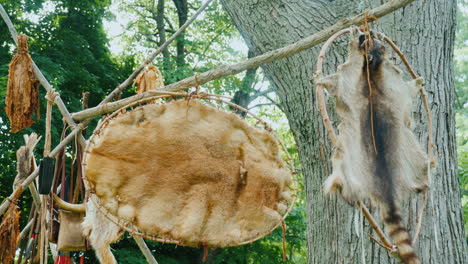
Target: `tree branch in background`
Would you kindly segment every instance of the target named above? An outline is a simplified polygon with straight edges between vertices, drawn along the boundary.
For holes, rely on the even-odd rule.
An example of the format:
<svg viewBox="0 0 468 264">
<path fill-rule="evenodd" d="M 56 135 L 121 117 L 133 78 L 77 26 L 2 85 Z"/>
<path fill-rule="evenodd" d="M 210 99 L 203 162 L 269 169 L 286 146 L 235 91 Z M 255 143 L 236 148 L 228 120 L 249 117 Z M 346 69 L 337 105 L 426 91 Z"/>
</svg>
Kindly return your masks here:
<svg viewBox="0 0 468 264">
<path fill-rule="evenodd" d="M 163 46 L 163 45 L 166 41 L 165 19 L 164 11 L 164 7 L 165 1 L 163 0 L 158 0 L 157 9 L 156 21 L 159 39 L 159 46 Z M 166 64 L 170 57 L 170 55 L 168 50 L 166 46 L 162 51 L 163 57 Z"/>
<path fill-rule="evenodd" d="M 237 91 L 235 93 L 234 97 L 231 102 L 240 106 L 244 108 L 248 109 L 248 105 L 255 99 L 249 93 L 254 90 L 253 86 L 255 79 L 256 72 L 259 67 L 254 67 L 256 68 L 251 68 L 247 70 L 242 82 L 241 88 Z M 236 109 L 231 107 L 229 108 L 237 114 L 244 117 L 247 114 L 244 112 Z M 249 49 L 248 54 L 249 59 L 254 57 L 254 52 Z"/>
<path fill-rule="evenodd" d="M 194 87 L 225 76 L 234 75 L 248 69 L 257 67 L 264 64 L 296 54 L 304 50 L 315 46 L 325 41 L 340 30 L 355 25 L 361 25 L 366 17 L 371 17 L 380 18 L 390 13 L 415 1 L 416 0 L 392 0 L 376 8 L 368 10 L 350 18 L 342 19 L 333 25 L 299 41 L 281 48 L 268 52 L 258 56 L 235 64 L 227 65 L 222 65 L 216 68 L 200 74 L 184 79 L 180 81 L 163 87 L 161 90 L 168 91 L 179 91 Z M 130 103 L 153 96 L 150 92 L 139 94 L 114 102 L 92 108 L 73 114 L 74 120 L 82 120 L 106 113 L 114 111 Z M 123 83 L 128 85 L 134 78 L 133 74 Z M 142 69 L 137 69 L 137 73 Z"/>
<path fill-rule="evenodd" d="M 124 89 L 130 85 L 136 77 L 144 68 L 147 65 L 160 53 L 174 40 L 184 31 L 213 0 L 207 0 L 197 11 L 185 24 L 178 29 L 176 33 L 175 33 L 162 45 L 143 62 L 125 81 L 116 87 L 99 105 L 101 105 L 109 102 L 117 96 Z"/>
<path fill-rule="evenodd" d="M 185 35 L 186 34 L 182 33 L 177 37 L 177 44 L 176 42 L 177 50 L 177 56 L 176 60 L 177 68 L 181 71 L 185 65 Z M 187 4 L 187 0 L 173 0 L 174 4 L 175 4 L 179 21 L 179 27 L 181 27 L 186 23 L 187 19 L 188 9 Z"/>
</svg>

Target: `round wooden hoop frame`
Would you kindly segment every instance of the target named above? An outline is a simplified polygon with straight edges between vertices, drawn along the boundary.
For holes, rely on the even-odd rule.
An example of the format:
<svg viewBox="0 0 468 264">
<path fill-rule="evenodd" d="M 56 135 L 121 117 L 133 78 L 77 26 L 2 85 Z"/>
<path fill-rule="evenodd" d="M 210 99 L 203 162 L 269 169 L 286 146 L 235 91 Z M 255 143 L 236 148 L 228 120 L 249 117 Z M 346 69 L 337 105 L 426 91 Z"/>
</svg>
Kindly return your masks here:
<svg viewBox="0 0 468 264">
<path fill-rule="evenodd" d="M 432 119 L 427 100 L 426 93 L 422 85 L 419 85 L 419 92 L 425 109 L 427 122 L 428 122 L 428 150 L 427 148 L 428 161 L 427 170 L 429 185 L 431 184 L 431 179 L 430 168 L 435 168 L 435 161 L 433 155 L 433 150 Z M 338 148 L 338 143 L 336 134 L 333 128 L 327 111 L 323 90 L 323 85 L 319 82 L 316 81 L 316 96 L 323 122 L 331 141 L 333 147 Z M 323 75 L 323 60 L 325 59 L 325 55 L 330 45 L 340 36 L 346 34 L 350 34 L 354 32 L 360 32 L 357 27 L 350 27 L 339 31 L 327 40 L 320 51 L 319 56 L 317 60 L 316 71 L 314 75 L 314 80 L 319 80 Z M 403 53 L 400 50 L 393 41 L 380 32 L 373 32 L 379 39 L 383 40 L 392 47 L 406 67 L 412 78 L 416 80 L 421 77 L 416 75 Z M 368 210 L 362 202 L 359 202 L 360 206 L 363 213 L 366 217 L 383 242 L 384 246 L 372 237 L 375 241 L 388 250 L 392 252 L 395 251 L 388 240 L 375 222 Z M 424 213 L 427 197 L 427 190 L 424 190 L 423 193 L 421 210 L 418 215 L 418 220 L 414 237 L 412 243 L 414 245 L 419 235 L 422 223 L 423 211 Z"/>
<path fill-rule="evenodd" d="M 263 125 L 264 129 L 269 132 L 272 131 L 265 121 L 260 118 L 246 109 L 228 101 L 224 100 L 225 96 L 206 93 L 189 93 L 167 92 L 155 90 L 151 91 L 155 96 L 138 101 L 123 107 L 105 118 L 97 127 L 90 138 L 84 152 L 83 160 L 84 162 L 86 156 L 89 152 L 89 148 L 93 143 L 93 139 L 95 136 L 99 136 L 100 130 L 106 126 L 110 120 L 115 118 L 118 116 L 127 112 L 127 110 L 158 99 L 173 97 L 184 97 L 189 100 L 193 99 L 210 100 L 223 103 L 235 108 L 249 115 L 258 121 L 257 123 Z M 89 198 L 96 206 L 101 213 L 112 222 L 132 235 L 136 235 L 151 240 L 164 243 L 170 243 L 180 245 L 184 245 L 184 242 L 179 240 L 167 239 L 161 238 L 154 235 L 149 235 L 141 231 L 131 223 L 117 217 L 101 204 L 98 198 L 94 193 L 94 191 L 90 186 L 85 174 L 83 174 L 83 181 Z M 287 158 L 285 162 L 289 165 L 293 181 L 291 190 L 294 194 L 292 195 L 293 199 L 288 205 L 288 208 L 286 212 L 282 217 L 281 221 L 274 226 L 271 230 L 260 234 L 255 238 L 236 244 L 225 246 L 227 247 L 244 245 L 252 243 L 272 233 L 277 228 L 284 223 L 284 221 L 291 211 L 297 198 L 297 184 L 296 173 L 292 157 L 291 157 L 282 141 L 278 138 L 276 134 L 271 133 L 280 146 Z M 83 162 L 83 171 L 84 173 L 87 165 Z"/>
</svg>

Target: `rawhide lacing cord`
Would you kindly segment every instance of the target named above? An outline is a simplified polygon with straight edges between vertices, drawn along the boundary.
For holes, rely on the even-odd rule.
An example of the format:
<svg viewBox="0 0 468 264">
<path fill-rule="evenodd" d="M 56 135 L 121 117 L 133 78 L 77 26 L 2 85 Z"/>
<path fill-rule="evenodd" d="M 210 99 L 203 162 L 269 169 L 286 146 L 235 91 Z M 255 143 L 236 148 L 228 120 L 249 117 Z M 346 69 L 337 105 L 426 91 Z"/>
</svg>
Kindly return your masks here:
<svg viewBox="0 0 468 264">
<path fill-rule="evenodd" d="M 365 13 L 365 15 L 363 31 L 365 35 L 366 40 L 364 42 L 365 48 L 366 70 L 367 79 L 369 91 L 368 98 L 370 110 L 370 118 L 371 132 L 374 151 L 377 156 L 379 154 L 378 153 L 375 140 L 374 121 L 373 112 L 372 87 L 372 83 L 370 77 L 370 70 L 369 53 L 373 48 L 373 41 L 369 25 L 368 23 L 369 19 L 377 19 L 374 17 L 369 17 L 368 14 L 368 9 Z"/>
</svg>

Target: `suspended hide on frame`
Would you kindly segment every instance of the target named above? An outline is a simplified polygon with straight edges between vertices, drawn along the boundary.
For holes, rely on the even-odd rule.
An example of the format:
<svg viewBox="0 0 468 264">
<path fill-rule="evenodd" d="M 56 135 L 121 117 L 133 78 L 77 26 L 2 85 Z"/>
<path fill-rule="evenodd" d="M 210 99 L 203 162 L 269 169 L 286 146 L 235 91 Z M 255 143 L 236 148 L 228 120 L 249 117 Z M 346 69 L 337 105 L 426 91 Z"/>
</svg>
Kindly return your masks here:
<svg viewBox="0 0 468 264">
<path fill-rule="evenodd" d="M 369 200 L 380 206 L 380 211 L 387 230 L 398 249 L 399 254 L 404 263 L 411 264 L 420 263 L 415 254 L 406 228 L 402 227 L 399 202 L 405 195 L 412 191 L 420 192 L 428 188 L 427 166 L 428 160 L 411 129 L 412 98 L 418 91 L 423 79 L 404 81 L 402 72 L 390 60 L 382 43 L 377 38 L 373 38 L 373 47 L 369 51 L 369 66 L 366 60 L 365 36 L 352 37 L 349 48 L 349 57 L 346 63 L 339 66 L 336 73 L 323 78 L 317 77 L 316 83 L 323 86 L 336 100 L 336 109 L 341 121 L 338 127 L 337 145 L 332 157 L 333 172 L 324 183 L 325 192 L 338 194 L 349 203 L 353 205 L 359 202 Z"/>
<path fill-rule="evenodd" d="M 120 114 L 102 124 L 91 139 L 84 158 L 85 179 L 100 201 L 101 205 L 112 214 L 131 223 L 144 233 L 173 241 L 179 241 L 182 245 L 217 247 L 235 246 L 266 235 L 281 223 L 283 215 L 292 204 L 292 176 L 282 159 L 276 139 L 268 132 L 253 127 L 233 114 L 222 111 L 192 99 L 178 101 L 164 105 L 148 104 Z"/>
<path fill-rule="evenodd" d="M 5 110 L 10 122 L 11 129 L 10 132 L 15 133 L 31 125 L 35 122 L 30 118 L 36 109 L 39 118 L 39 101 L 38 96 L 39 82 L 35 76 L 32 64 L 32 60 L 29 54 L 27 41 L 28 37 L 23 34 L 19 34 L 17 38 L 18 44 L 17 54 L 14 55 L 9 66 L 9 72 L 7 90 L 7 95 L 5 101 L 6 106 Z"/>
</svg>

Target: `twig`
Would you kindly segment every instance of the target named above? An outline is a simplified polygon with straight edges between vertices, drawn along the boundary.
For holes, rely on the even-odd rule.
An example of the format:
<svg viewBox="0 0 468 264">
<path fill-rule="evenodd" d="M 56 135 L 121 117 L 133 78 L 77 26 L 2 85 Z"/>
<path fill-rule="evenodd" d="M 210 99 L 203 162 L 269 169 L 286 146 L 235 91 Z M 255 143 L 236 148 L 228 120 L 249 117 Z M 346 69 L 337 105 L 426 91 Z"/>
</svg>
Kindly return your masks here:
<svg viewBox="0 0 468 264">
<path fill-rule="evenodd" d="M 422 199 L 421 206 L 420 210 L 418 214 L 418 220 L 417 224 L 416 229 L 412 243 L 412 245 L 415 245 L 421 230 L 423 215 L 423 214 L 425 210 L 427 199 L 427 193 L 426 189 L 423 193 Z"/>
<path fill-rule="evenodd" d="M 393 251 L 393 249 L 388 247 L 378 240 L 373 236 L 370 234 L 367 235 L 376 243 L 383 248 L 387 249 L 389 251 Z"/>
<path fill-rule="evenodd" d="M 187 22 L 183 25 L 164 43 L 144 61 L 126 80 L 115 88 L 99 105 L 109 102 L 124 89 L 130 85 L 136 77 L 144 68 L 147 65 L 171 43 L 182 33 L 183 33 L 188 26 L 197 18 L 199 14 L 203 12 L 204 10 L 213 0 L 207 0 L 197 11 Z"/>
<path fill-rule="evenodd" d="M 139 236 L 133 236 L 133 237 L 139 248 L 143 254 L 148 264 L 158 264 L 157 260 L 155 258 L 148 247 L 143 238 Z"/>
<path fill-rule="evenodd" d="M 361 202 L 359 202 L 359 205 L 363 214 L 366 218 L 371 226 L 377 234 L 381 240 L 383 245 L 385 249 L 393 249 L 393 245 L 388 239 L 380 228 L 377 224 L 375 220 L 370 213 L 365 205 Z M 379 245 L 381 244 L 380 242 Z"/>
<path fill-rule="evenodd" d="M 254 68 L 267 63 L 296 54 L 306 49 L 313 47 L 326 40 L 337 32 L 352 25 L 358 25 L 362 24 L 366 16 L 364 12 L 356 16 L 338 21 L 336 24 L 299 41 L 285 47 L 265 53 L 259 56 L 234 64 L 221 66 L 212 70 L 197 75 L 197 79 L 193 76 L 172 84 L 165 86 L 160 90 L 171 91 L 178 91 L 190 88 L 223 77 L 236 74 L 250 68 Z M 142 93 L 112 103 L 108 103 L 79 112 L 72 115 L 75 120 L 79 121 L 106 113 L 114 111 L 133 102 L 150 97 L 150 93 Z M 406 6 L 415 0 L 396 0 L 389 1 L 378 7 L 368 11 L 368 15 L 379 18 L 400 8 Z"/>
</svg>

